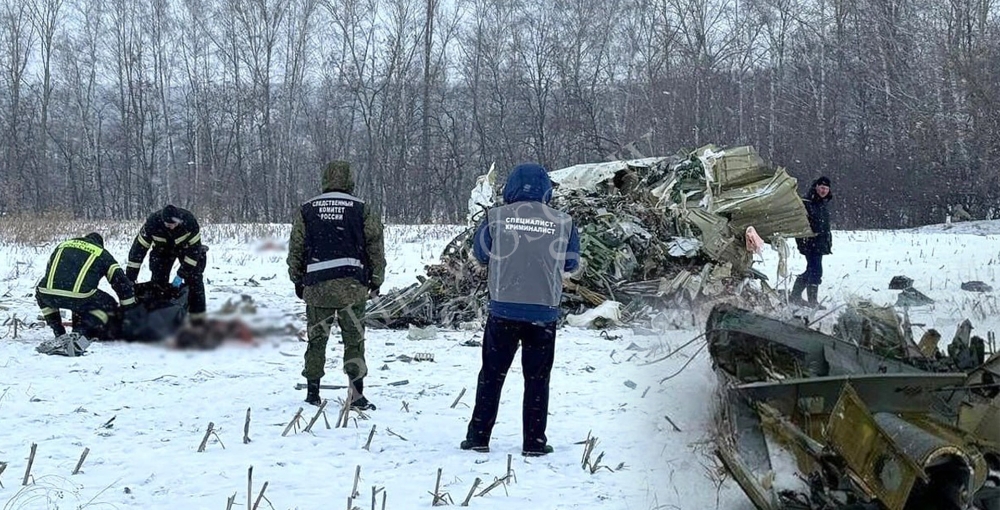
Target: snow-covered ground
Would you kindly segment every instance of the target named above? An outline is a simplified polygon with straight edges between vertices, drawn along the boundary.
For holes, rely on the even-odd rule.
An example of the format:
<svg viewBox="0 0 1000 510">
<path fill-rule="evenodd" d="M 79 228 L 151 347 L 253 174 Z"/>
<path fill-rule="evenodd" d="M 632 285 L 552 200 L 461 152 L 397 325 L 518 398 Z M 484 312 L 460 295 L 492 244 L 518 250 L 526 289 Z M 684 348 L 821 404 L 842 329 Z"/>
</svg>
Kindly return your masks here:
<svg viewBox="0 0 1000 510">
<path fill-rule="evenodd" d="M 294 297 L 284 264 L 287 227 L 208 226 L 203 236 L 211 246 L 207 288 L 210 312 L 249 296 L 257 311 L 239 316 L 254 327 L 275 331 L 256 346 L 227 346 L 211 352 L 179 352 L 154 346 L 113 343 L 93 344 L 82 358 L 38 355 L 33 346 L 51 334 L 44 328 L 20 329 L 15 340 L 10 326 L 0 326 L 0 461 L 8 464 L 0 477 L 2 510 L 64 508 L 222 509 L 235 494 L 235 509 L 247 506 L 247 470 L 252 466 L 253 499 L 266 481 L 265 498 L 259 508 L 302 509 L 346 508 L 358 465 L 361 475 L 354 507 L 372 508 L 372 488 L 384 488 L 387 509 L 430 507 L 438 468 L 442 471 L 441 488 L 457 506 L 464 501 L 476 478 L 482 479 L 477 493 L 506 473 L 508 453 L 516 480 L 468 502 L 474 508 L 752 509 L 732 479 L 722 476 L 708 444 L 715 379 L 700 339 L 666 361 L 648 363 L 700 334 L 702 325 L 641 336 L 625 328 L 602 332 L 566 327 L 558 333 L 548 434 L 556 453 L 535 460 L 520 457 L 520 399 L 523 386 L 517 361 L 508 379 L 489 455 L 459 451 L 474 396 L 480 349 L 461 345 L 480 338 L 481 331 L 444 331 L 431 340 L 409 340 L 407 331 L 368 331 L 368 395 L 379 409 L 351 420 L 347 428 L 327 428 L 321 418 L 311 431 L 282 432 L 300 406 L 309 421 L 316 409 L 302 403 L 305 391 L 297 391 L 305 346 L 292 332 L 304 327 L 304 305 Z M 947 341 L 962 318 L 970 318 L 981 336 L 998 326 L 996 294 L 974 294 L 958 289 L 962 281 L 981 280 L 996 288 L 995 265 L 1000 259 L 998 236 L 930 232 L 836 232 L 822 294 L 838 302 L 858 296 L 882 303 L 894 302 L 897 292 L 886 289 L 892 275 L 905 274 L 938 303 L 910 313 L 912 322 L 939 329 Z M 14 315 L 37 323 L 32 290 L 53 245 L 25 246 L 5 242 L 0 248 L 0 325 Z M 409 284 L 438 256 L 455 227 L 391 227 L 387 234 L 389 273 L 386 289 Z M 587 434 L 600 438 L 593 458 L 603 451 L 602 468 L 593 473 L 580 468 Z M 328 384 L 341 384 L 340 346 L 333 337 L 328 355 Z M 107 244 L 120 261 L 126 257 L 128 238 L 115 234 Z M 778 257 L 766 248 L 761 269 L 774 279 Z M 32 444 L 38 445 L 29 485 L 21 486 Z M 433 353 L 434 362 L 402 362 L 397 356 Z M 196 452 L 210 421 L 217 429 L 204 452 Z M 80 474 L 70 475 L 85 447 L 91 449 Z M 247 408 L 251 409 L 250 444 L 242 443 Z M 800 272 L 805 261 L 793 254 L 789 269 Z M 332 405 L 341 392 L 325 391 Z M 362 449 L 375 426 L 370 450 Z M 451 406 L 464 387 L 467 391 L 456 406 Z M 329 410 L 331 426 L 338 412 Z"/>
</svg>

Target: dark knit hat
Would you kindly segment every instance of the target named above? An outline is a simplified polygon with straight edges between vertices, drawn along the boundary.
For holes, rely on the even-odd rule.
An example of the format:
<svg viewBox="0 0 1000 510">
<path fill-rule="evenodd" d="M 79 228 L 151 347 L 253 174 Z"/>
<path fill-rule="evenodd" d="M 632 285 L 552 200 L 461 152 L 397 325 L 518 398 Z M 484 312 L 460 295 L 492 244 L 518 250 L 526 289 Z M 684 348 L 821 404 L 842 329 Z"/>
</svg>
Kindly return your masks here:
<svg viewBox="0 0 1000 510">
<path fill-rule="evenodd" d="M 177 207 L 171 204 L 166 206 L 161 213 L 161 219 L 163 223 L 176 223 L 181 221 L 180 215 Z"/>
<path fill-rule="evenodd" d="M 83 238 L 92 244 L 103 247 L 103 238 L 98 232 L 92 232 L 85 235 Z"/>
<path fill-rule="evenodd" d="M 829 187 L 831 186 L 831 182 L 829 178 L 825 176 L 821 176 L 815 181 L 814 186 L 818 186 L 821 185 Z"/>
</svg>

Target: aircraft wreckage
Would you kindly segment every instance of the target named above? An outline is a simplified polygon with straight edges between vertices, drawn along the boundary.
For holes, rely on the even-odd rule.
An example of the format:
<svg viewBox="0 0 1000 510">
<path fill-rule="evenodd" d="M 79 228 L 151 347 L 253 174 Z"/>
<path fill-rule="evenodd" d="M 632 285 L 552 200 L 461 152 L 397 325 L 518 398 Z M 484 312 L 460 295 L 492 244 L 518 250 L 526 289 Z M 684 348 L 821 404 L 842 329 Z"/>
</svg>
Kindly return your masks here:
<svg viewBox="0 0 1000 510">
<path fill-rule="evenodd" d="M 852 328 L 840 328 L 838 336 L 830 336 L 802 325 L 785 322 L 726 304 L 714 306 L 705 326 L 708 345 L 720 383 L 719 428 L 716 455 L 759 510 L 842 509 L 873 510 L 975 509 L 1000 510 L 1000 353 L 985 361 L 981 349 L 975 370 L 961 370 L 957 353 L 975 352 L 976 338 L 968 339 L 969 327 L 964 322 L 945 356 L 935 352 L 925 356 L 908 335 L 898 335 L 900 357 L 887 356 L 870 337 L 873 321 L 861 321 L 867 338 L 854 337 Z M 791 477 L 777 474 L 783 471 L 796 471 Z"/>
</svg>

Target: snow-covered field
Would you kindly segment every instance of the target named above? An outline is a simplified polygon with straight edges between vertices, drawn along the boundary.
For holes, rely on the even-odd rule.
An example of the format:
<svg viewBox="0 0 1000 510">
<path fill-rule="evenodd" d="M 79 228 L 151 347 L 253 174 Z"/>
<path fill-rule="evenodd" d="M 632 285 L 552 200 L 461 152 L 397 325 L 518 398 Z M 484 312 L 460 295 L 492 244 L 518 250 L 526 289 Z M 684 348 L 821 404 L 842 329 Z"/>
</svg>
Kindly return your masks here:
<svg viewBox="0 0 1000 510">
<path fill-rule="evenodd" d="M 250 296 L 257 311 L 239 316 L 253 327 L 275 331 L 257 346 L 227 346 L 211 352 L 179 352 L 155 346 L 108 343 L 92 345 L 83 358 L 38 355 L 33 346 L 51 335 L 46 328 L 19 329 L 16 340 L 10 325 L 0 326 L 0 461 L 8 464 L 0 477 L 2 510 L 64 508 L 223 509 L 235 494 L 234 508 L 246 508 L 251 465 L 253 500 L 267 482 L 261 508 L 290 509 L 347 508 L 357 465 L 361 471 L 354 507 L 372 508 L 372 487 L 383 489 L 374 508 L 400 509 L 430 507 L 438 469 L 442 469 L 441 489 L 457 506 L 465 500 L 476 478 L 482 479 L 477 493 L 506 473 L 508 453 L 516 479 L 468 502 L 474 508 L 752 509 L 734 482 L 721 475 L 708 443 L 715 378 L 700 340 L 664 362 L 646 364 L 700 334 L 702 325 L 641 336 L 625 328 L 605 332 L 566 327 L 558 333 L 548 435 L 556 453 L 530 460 L 520 457 L 520 400 L 523 387 L 517 361 L 508 379 L 489 455 L 459 451 L 474 396 L 480 349 L 461 344 L 481 337 L 481 331 L 442 331 L 434 339 L 410 340 L 406 331 L 368 331 L 368 396 L 380 408 L 350 421 L 348 428 L 327 428 L 321 418 L 310 432 L 282 432 L 300 406 L 309 421 L 316 409 L 302 403 L 304 391 L 297 391 L 305 346 L 291 331 L 304 328 L 304 305 L 295 298 L 284 267 L 287 226 L 254 227 L 208 226 L 203 236 L 211 247 L 208 275 L 209 312 Z M 934 305 L 910 312 L 912 322 L 939 329 L 947 341 L 962 318 L 970 318 L 980 336 L 998 327 L 996 294 L 974 294 L 958 289 L 962 281 L 981 280 L 995 287 L 1000 248 L 997 235 L 946 232 L 835 232 L 834 255 L 827 257 L 823 296 L 838 302 L 854 297 L 894 303 L 897 292 L 886 290 L 890 277 L 900 273 L 915 279 L 915 287 L 938 301 Z M 32 246 L 5 242 L 0 247 L 0 325 L 15 315 L 37 323 L 32 286 L 44 269 L 52 244 Z M 385 289 L 410 284 L 457 230 L 449 227 L 390 227 L 386 239 L 390 272 Z M 599 438 L 595 454 L 605 453 L 595 473 L 580 468 L 587 434 Z M 340 345 L 331 340 L 326 383 L 341 384 Z M 107 243 L 120 262 L 126 257 L 128 238 L 116 234 Z M 774 279 L 778 257 L 767 248 L 760 268 Z M 21 486 L 32 444 L 38 445 L 28 486 Z M 434 362 L 402 362 L 397 356 L 433 353 Z M 203 453 L 196 451 L 210 421 L 217 429 Z M 251 411 L 250 444 L 242 443 L 247 408 Z M 91 450 L 79 474 L 70 475 L 85 447 Z M 791 272 L 800 272 L 805 262 L 795 254 L 790 261 Z M 661 384 L 657 381 L 680 370 L 696 356 L 678 375 Z M 341 392 L 325 391 L 332 404 Z M 468 390 L 456 406 L 451 406 L 463 388 Z M 370 451 L 363 448 L 374 425 Z M 329 410 L 331 426 L 338 412 Z"/>
</svg>

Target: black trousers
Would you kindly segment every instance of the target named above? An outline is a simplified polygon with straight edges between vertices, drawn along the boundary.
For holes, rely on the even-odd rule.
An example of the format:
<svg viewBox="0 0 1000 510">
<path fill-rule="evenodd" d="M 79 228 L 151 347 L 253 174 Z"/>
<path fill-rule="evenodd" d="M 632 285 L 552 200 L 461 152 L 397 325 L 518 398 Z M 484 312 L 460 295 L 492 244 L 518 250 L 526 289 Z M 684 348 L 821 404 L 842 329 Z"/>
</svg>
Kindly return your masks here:
<svg viewBox="0 0 1000 510">
<path fill-rule="evenodd" d="M 206 254 L 202 251 L 195 252 L 191 251 L 187 252 L 176 250 L 156 249 L 150 250 L 149 261 L 151 276 L 151 281 L 160 286 L 169 286 L 170 273 L 176 261 L 181 265 L 176 275 L 182 278 L 189 289 L 188 302 L 188 312 L 193 316 L 203 315 L 206 310 L 206 295 L 203 276 L 207 261 Z M 190 257 L 199 263 L 193 267 L 183 261 L 184 257 Z"/>
<path fill-rule="evenodd" d="M 521 360 L 524 378 L 524 394 L 522 404 L 522 419 L 523 451 L 540 451 L 548 444 L 545 432 L 547 423 L 550 374 L 553 366 L 556 323 L 538 324 L 505 319 L 490 315 L 485 328 L 482 350 L 482 367 L 479 374 L 475 405 L 466 438 L 478 445 L 488 445 L 498 412 L 503 385 L 520 343 L 522 347 Z"/>
<path fill-rule="evenodd" d="M 73 298 L 49 295 L 36 291 L 36 302 L 42 310 L 46 322 L 57 334 L 62 327 L 59 310 L 64 308 L 72 311 L 72 330 L 92 339 L 105 339 L 108 332 L 107 327 L 111 316 L 117 313 L 118 303 L 114 297 L 103 291 L 97 289 L 94 294 L 86 298 Z"/>
<path fill-rule="evenodd" d="M 805 254 L 807 265 L 806 270 L 800 275 L 804 280 L 807 285 L 820 285 L 822 282 L 823 271 L 822 262 L 823 255 L 816 253 Z"/>
</svg>

